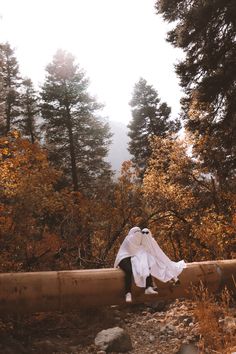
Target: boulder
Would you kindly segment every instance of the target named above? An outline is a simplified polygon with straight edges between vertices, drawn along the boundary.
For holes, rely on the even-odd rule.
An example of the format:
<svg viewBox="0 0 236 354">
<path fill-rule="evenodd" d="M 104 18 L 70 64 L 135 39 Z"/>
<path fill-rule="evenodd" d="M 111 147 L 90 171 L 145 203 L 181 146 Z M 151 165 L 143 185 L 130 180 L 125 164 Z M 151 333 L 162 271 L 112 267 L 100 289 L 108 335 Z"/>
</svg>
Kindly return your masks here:
<svg viewBox="0 0 236 354">
<path fill-rule="evenodd" d="M 132 349 L 132 346 L 131 339 L 128 333 L 124 331 L 125 330 L 119 327 L 113 327 L 115 328 L 111 328 L 104 330 L 100 331 L 97 335 L 95 339 L 95 345 L 101 350 L 103 350 L 107 352 L 126 352 Z"/>
<path fill-rule="evenodd" d="M 197 347 L 193 344 L 182 344 L 177 353 L 175 354 L 198 354 L 200 353 Z"/>
</svg>

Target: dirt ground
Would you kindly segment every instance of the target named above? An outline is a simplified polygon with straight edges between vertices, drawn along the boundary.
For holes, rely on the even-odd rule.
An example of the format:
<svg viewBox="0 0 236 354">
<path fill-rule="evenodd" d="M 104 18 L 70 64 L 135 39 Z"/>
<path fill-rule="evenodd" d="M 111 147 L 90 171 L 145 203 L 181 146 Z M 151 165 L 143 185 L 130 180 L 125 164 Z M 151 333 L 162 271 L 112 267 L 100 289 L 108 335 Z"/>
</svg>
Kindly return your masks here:
<svg viewBox="0 0 236 354">
<path fill-rule="evenodd" d="M 94 345 L 94 340 L 98 332 L 104 329 L 115 327 L 120 327 L 126 330 L 131 338 L 133 349 L 127 353 L 138 354 L 170 354 L 178 353 L 182 346 L 189 343 L 196 348 L 201 338 L 199 331 L 199 325 L 196 321 L 193 315 L 194 304 L 190 301 L 177 300 L 173 302 L 165 303 L 162 302 L 150 305 L 133 305 L 113 306 L 97 309 L 72 313 L 56 313 L 36 314 L 29 316 L 10 318 L 5 318 L 0 321 L 0 354 L 51 354 L 55 353 L 60 354 L 86 354 L 99 353 L 99 349 Z M 236 316 L 236 309 L 233 316 Z"/>
</svg>

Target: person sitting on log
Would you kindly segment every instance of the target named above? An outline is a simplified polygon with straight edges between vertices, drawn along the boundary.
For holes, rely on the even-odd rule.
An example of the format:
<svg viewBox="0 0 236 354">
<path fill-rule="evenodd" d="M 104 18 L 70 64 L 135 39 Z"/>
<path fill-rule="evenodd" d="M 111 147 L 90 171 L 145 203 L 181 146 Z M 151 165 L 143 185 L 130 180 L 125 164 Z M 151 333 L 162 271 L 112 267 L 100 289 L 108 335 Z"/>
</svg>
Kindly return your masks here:
<svg viewBox="0 0 236 354">
<path fill-rule="evenodd" d="M 152 276 L 157 279 L 163 282 L 171 281 L 178 282 L 178 276 L 186 266 L 186 264 L 183 260 L 176 262 L 171 261 L 165 253 L 161 249 L 152 235 L 149 229 L 145 228 L 141 231 L 140 227 L 133 227 L 128 234 L 121 245 L 116 258 L 114 266 L 122 269 L 125 273 L 125 296 L 126 302 L 132 302 L 131 287 L 132 279 L 132 275 L 136 285 L 139 287 L 145 288 L 145 294 L 159 294 L 153 287 Z"/>
<path fill-rule="evenodd" d="M 118 267 L 122 269 L 125 273 L 125 298 L 126 302 L 132 302 L 131 288 L 132 280 L 133 275 L 136 286 L 145 288 L 145 294 L 159 294 L 153 288 L 152 278 L 149 269 L 148 258 L 142 244 L 143 235 L 140 228 L 136 226 L 136 227 L 131 228 L 128 234 L 121 245 L 115 260 L 114 267 Z"/>
<path fill-rule="evenodd" d="M 157 242 L 152 236 L 151 232 L 148 228 L 144 228 L 142 231 L 143 236 L 142 243 L 144 249 L 148 255 L 148 260 L 150 268 L 150 272 L 153 277 L 163 282 L 167 282 L 169 281 L 175 284 L 180 284 L 178 277 L 183 270 L 186 266 L 185 260 L 181 260 L 177 262 L 172 261 L 163 251 L 160 247 Z"/>
</svg>

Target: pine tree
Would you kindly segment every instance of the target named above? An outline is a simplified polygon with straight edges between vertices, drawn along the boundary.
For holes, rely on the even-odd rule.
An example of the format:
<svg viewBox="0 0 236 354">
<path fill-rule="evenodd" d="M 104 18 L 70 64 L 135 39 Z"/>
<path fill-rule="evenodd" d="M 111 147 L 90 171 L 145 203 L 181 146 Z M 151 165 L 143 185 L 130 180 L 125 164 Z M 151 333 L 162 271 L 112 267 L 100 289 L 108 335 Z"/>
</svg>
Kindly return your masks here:
<svg viewBox="0 0 236 354">
<path fill-rule="evenodd" d="M 71 180 L 75 191 L 82 189 L 88 191 L 92 189 L 96 183 L 101 183 L 110 178 L 110 165 L 104 159 L 107 154 L 110 136 L 108 124 L 104 123 L 97 115 L 102 106 L 93 98 L 88 94 L 88 80 L 83 72 L 75 62 L 75 58 L 69 53 L 60 49 L 55 55 L 52 62 L 46 68 L 47 74 L 46 79 L 41 91 L 42 101 L 42 116 L 44 120 L 45 137 L 51 159 L 53 163 L 63 169 L 65 177 Z"/>
<path fill-rule="evenodd" d="M 24 136 L 29 137 L 32 143 L 34 143 L 36 139 L 40 138 L 39 137 L 39 133 L 37 127 L 37 123 L 36 121 L 39 116 L 39 108 L 37 95 L 35 90 L 34 89 L 32 81 L 29 79 L 25 79 L 22 83 L 21 106 L 21 117 L 19 121 L 19 127 L 23 135 Z"/>
<path fill-rule="evenodd" d="M 146 166 L 151 153 L 150 144 L 150 138 L 154 136 L 165 137 L 179 130 L 180 126 L 178 121 L 170 120 L 171 109 L 165 102 L 161 103 L 156 90 L 150 85 L 148 85 L 145 79 L 141 78 L 135 85 L 132 99 L 129 104 L 132 108 L 132 120 L 128 126 L 129 130 L 128 134 L 131 139 L 129 146 L 129 151 L 133 156 L 132 160 L 139 169 L 140 167 L 141 175 L 145 172 Z"/>
<path fill-rule="evenodd" d="M 176 66 L 176 71 L 181 80 L 181 84 L 185 91 L 186 95 L 182 101 L 183 105 L 183 115 L 186 129 L 192 133 L 194 137 L 193 153 L 201 157 L 203 165 L 211 172 L 217 174 L 220 186 L 225 185 L 231 178 L 235 176 L 236 164 L 236 79 L 236 4 L 235 0 L 207 0 L 203 1 L 195 0 L 157 0 L 156 5 L 157 11 L 169 22 L 174 22 L 175 26 L 168 34 L 168 40 L 176 47 L 182 48 L 186 54 L 186 58 Z"/>
<path fill-rule="evenodd" d="M 5 130 L 5 98 L 6 96 L 4 87 L 4 83 L 2 75 L 0 73 L 0 136 Z M 2 64 L 1 58 L 1 54 L 0 56 L 0 72 L 1 70 Z"/>
<path fill-rule="evenodd" d="M 0 101 L 1 106 L 4 106 L 3 110 L 4 112 L 3 118 L 1 121 L 0 131 L 1 135 L 7 135 L 10 130 L 14 127 L 17 119 L 20 113 L 19 110 L 20 103 L 19 96 L 20 98 L 19 88 L 21 83 L 20 81 L 19 70 L 17 60 L 14 54 L 14 50 L 10 46 L 8 42 L 4 44 L 0 44 L 0 65 L 1 63 L 0 72 L 1 80 L 3 84 L 3 91 L 0 98 L 1 102 Z"/>
</svg>

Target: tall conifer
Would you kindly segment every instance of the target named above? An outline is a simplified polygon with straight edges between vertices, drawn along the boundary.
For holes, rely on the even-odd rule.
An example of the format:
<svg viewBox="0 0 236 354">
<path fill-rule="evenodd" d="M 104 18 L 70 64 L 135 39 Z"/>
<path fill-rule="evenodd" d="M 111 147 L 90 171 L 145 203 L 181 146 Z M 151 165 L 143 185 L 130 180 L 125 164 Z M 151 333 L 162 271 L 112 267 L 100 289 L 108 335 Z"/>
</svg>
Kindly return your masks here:
<svg viewBox="0 0 236 354">
<path fill-rule="evenodd" d="M 2 108 L 3 114 L 0 124 L 0 131 L 1 135 L 6 135 L 11 129 L 15 127 L 16 120 L 20 113 L 20 103 L 19 96 L 20 98 L 19 88 L 21 83 L 21 79 L 19 73 L 19 69 L 17 60 L 14 54 L 14 51 L 8 43 L 4 44 L 0 44 L 0 73 L 3 90 L 0 97 L 0 104 Z"/>
<path fill-rule="evenodd" d="M 132 119 L 128 127 L 130 140 L 129 147 L 129 151 L 133 156 L 133 162 L 141 169 L 141 176 L 145 171 L 148 160 L 151 154 L 150 143 L 150 137 L 157 136 L 164 138 L 174 132 L 177 132 L 180 127 L 178 121 L 170 120 L 171 109 L 165 102 L 161 103 L 156 90 L 150 85 L 149 85 L 145 79 L 141 78 L 135 85 L 132 98 L 130 102 L 130 105 L 132 109 Z"/>
<path fill-rule="evenodd" d="M 23 135 L 29 138 L 33 144 L 39 137 L 39 132 L 37 128 L 37 121 L 39 117 L 39 109 L 37 93 L 34 89 L 32 81 L 29 79 L 25 79 L 22 83 L 21 106 L 21 116 L 19 120 L 19 127 Z"/>
<path fill-rule="evenodd" d="M 219 185 L 223 187 L 235 176 L 236 168 L 236 50 L 236 0 L 207 0 L 203 1 L 195 0 L 156 0 L 156 10 L 162 15 L 166 21 L 174 23 L 174 27 L 168 34 L 168 40 L 176 47 L 182 48 L 186 54 L 186 58 L 176 66 L 176 71 L 179 76 L 186 95 L 182 101 L 183 105 L 183 116 L 187 130 L 191 132 L 194 138 L 193 153 L 200 157 L 205 168 L 218 177 Z"/>
<path fill-rule="evenodd" d="M 96 183 L 105 183 L 105 180 L 110 178 L 110 165 L 104 159 L 107 153 L 110 140 L 109 128 L 98 115 L 101 106 L 88 92 L 88 80 L 83 72 L 75 62 L 75 58 L 69 53 L 62 50 L 58 50 L 54 57 L 52 62 L 46 68 L 47 74 L 46 79 L 41 91 L 42 101 L 42 116 L 44 120 L 45 137 L 51 159 L 53 163 L 63 169 L 65 177 L 72 181 L 74 191 L 82 189 L 90 192 Z"/>
</svg>

